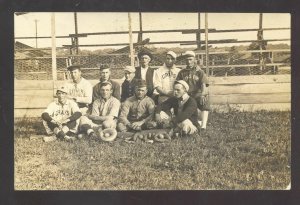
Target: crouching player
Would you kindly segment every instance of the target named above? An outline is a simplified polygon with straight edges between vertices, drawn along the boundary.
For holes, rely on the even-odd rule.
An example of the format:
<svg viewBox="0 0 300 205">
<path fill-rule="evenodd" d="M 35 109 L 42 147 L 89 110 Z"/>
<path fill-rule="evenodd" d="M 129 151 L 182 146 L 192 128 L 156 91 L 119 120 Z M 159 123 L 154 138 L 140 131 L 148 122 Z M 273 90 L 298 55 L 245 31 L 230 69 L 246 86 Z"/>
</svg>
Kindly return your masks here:
<svg viewBox="0 0 300 205">
<path fill-rule="evenodd" d="M 83 133 L 87 134 L 89 137 L 94 138 L 98 136 L 94 132 L 97 131 L 101 128 L 101 129 L 112 128 L 116 128 L 116 124 L 119 111 L 120 107 L 120 101 L 116 98 L 112 96 L 113 91 L 113 87 L 111 83 L 108 81 L 104 82 L 103 82 L 99 85 L 100 91 L 99 90 L 100 96 L 93 102 L 92 111 L 90 115 L 82 116 L 80 120 L 80 132 Z M 81 133 L 78 138 L 82 137 Z"/>
<path fill-rule="evenodd" d="M 43 124 L 45 128 L 47 133 L 49 136 L 42 138 L 46 142 L 53 141 L 57 139 L 57 137 L 63 139 L 68 140 L 72 140 L 76 139 L 75 136 L 76 135 L 79 123 L 79 119 L 82 115 L 79 108 L 77 104 L 72 100 L 67 99 L 67 89 L 64 87 L 60 87 L 56 93 L 58 100 L 50 103 L 47 108 L 42 114 Z"/>
<path fill-rule="evenodd" d="M 197 105 L 196 100 L 189 96 L 187 92 L 189 88 L 188 84 L 182 80 L 178 80 L 180 81 L 175 81 L 174 86 L 174 97 L 171 97 L 162 103 L 163 104 L 158 105 L 155 111 L 155 118 L 157 123 L 159 127 L 168 128 L 174 128 L 174 133 L 182 133 L 183 136 L 188 135 L 195 134 L 200 129 L 199 125 L 197 121 Z M 174 111 L 174 115 L 173 117 L 171 111 L 172 107 Z"/>
</svg>

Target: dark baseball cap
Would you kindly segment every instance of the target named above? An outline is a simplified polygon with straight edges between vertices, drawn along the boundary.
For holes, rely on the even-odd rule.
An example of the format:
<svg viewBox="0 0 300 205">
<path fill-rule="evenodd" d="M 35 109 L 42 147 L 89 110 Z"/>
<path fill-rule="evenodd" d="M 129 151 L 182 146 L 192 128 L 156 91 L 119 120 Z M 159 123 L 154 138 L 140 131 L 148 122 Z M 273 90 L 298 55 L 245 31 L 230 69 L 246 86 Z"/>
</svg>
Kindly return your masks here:
<svg viewBox="0 0 300 205">
<path fill-rule="evenodd" d="M 147 84 L 145 80 L 139 79 L 138 79 L 135 85 L 137 86 L 135 87 L 147 87 Z"/>
<path fill-rule="evenodd" d="M 81 66 L 79 65 L 72 65 L 68 67 L 67 70 L 72 71 L 77 69 L 81 70 Z"/>
<path fill-rule="evenodd" d="M 110 66 L 106 64 L 102 64 L 104 65 L 100 65 L 100 71 L 106 69 L 110 69 Z"/>
</svg>

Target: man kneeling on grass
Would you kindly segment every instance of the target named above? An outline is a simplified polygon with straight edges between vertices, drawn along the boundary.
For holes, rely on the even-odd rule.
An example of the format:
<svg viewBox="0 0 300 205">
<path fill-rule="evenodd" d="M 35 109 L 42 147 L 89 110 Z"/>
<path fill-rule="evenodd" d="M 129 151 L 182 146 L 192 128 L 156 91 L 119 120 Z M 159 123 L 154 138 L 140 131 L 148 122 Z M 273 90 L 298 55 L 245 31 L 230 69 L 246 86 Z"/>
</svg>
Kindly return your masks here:
<svg viewBox="0 0 300 205">
<path fill-rule="evenodd" d="M 56 93 L 58 100 L 53 102 L 49 104 L 47 108 L 42 114 L 43 124 L 45 128 L 47 133 L 49 136 L 42 138 L 46 142 L 53 141 L 57 139 L 57 137 L 63 139 L 68 140 L 72 140 L 76 139 L 75 135 L 77 132 L 79 122 L 79 118 L 80 118 L 82 114 L 77 104 L 72 100 L 67 99 L 67 89 L 64 87 L 60 87 Z"/>
<path fill-rule="evenodd" d="M 159 127 L 167 128 L 174 127 L 174 133 L 182 133 L 183 136 L 187 135 L 194 134 L 200 129 L 199 125 L 197 121 L 197 104 L 195 100 L 187 94 L 189 87 L 187 83 L 182 80 L 178 80 L 180 81 L 175 81 L 174 86 L 174 97 L 171 97 L 165 101 L 161 104 L 157 106 L 155 113 L 155 118 L 157 123 Z M 172 107 L 174 112 L 175 117 L 172 117 Z"/>
<path fill-rule="evenodd" d="M 156 127 L 156 126 L 153 120 L 153 116 L 155 107 L 155 103 L 151 98 L 146 95 L 148 90 L 147 89 L 147 85 L 145 80 L 139 79 L 136 84 L 135 91 L 135 95 L 126 99 L 126 101 L 122 103 L 118 126 L 118 131 L 122 132 L 125 131 L 137 131 L 149 129 Z"/>
<path fill-rule="evenodd" d="M 116 128 L 116 124 L 119 111 L 120 107 L 120 101 L 116 98 L 112 96 L 113 91 L 112 86 L 112 85 L 108 80 L 107 82 L 103 82 L 99 85 L 100 91 L 99 90 L 100 96 L 93 103 L 91 114 L 86 116 L 82 116 L 80 122 L 80 132 L 86 133 L 89 137 L 94 138 L 98 136 L 94 132 L 97 131 L 101 128 L 101 129 L 110 128 Z M 82 136 L 80 133 L 79 138 Z"/>
</svg>

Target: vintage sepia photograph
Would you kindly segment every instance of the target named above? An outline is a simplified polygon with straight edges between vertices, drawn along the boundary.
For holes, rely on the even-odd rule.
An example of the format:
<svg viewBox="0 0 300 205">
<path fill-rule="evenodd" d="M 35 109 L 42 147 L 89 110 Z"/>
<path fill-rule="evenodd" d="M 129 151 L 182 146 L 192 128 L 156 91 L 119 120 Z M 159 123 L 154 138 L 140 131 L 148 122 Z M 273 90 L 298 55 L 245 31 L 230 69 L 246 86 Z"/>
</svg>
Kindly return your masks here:
<svg viewBox="0 0 300 205">
<path fill-rule="evenodd" d="M 291 185 L 291 13 L 217 13 L 115 12 L 14 12 L 14 190 L 290 190 Z"/>
</svg>

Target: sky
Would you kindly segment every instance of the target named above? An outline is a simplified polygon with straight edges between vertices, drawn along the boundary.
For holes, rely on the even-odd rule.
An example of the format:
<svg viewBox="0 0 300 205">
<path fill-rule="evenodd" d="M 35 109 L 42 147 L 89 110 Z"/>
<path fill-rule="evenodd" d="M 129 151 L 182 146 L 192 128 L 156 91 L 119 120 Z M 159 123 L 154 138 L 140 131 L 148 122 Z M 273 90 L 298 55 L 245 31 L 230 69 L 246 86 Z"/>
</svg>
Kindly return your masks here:
<svg viewBox="0 0 300 205">
<path fill-rule="evenodd" d="M 128 31 L 128 13 L 116 12 L 77 12 L 78 26 L 78 33 L 104 32 L 113 31 Z M 142 12 L 143 30 L 185 29 L 198 29 L 198 13 L 146 13 Z M 37 20 L 37 36 L 51 36 L 51 12 L 45 12 L 41 13 L 35 12 L 31 12 L 23 15 L 15 16 L 15 23 L 14 25 L 15 37 L 34 37 L 36 32 L 35 27 L 35 20 Z M 217 29 L 232 29 L 259 28 L 259 13 L 208 13 L 208 28 Z M 74 13 L 70 12 L 55 12 L 56 36 L 67 36 L 75 33 Z M 117 43 L 129 43 L 129 34 L 122 34 L 120 35 L 93 35 L 83 38 L 79 38 L 79 44 L 94 44 Z M 263 28 L 290 28 L 290 13 L 263 13 Z M 169 33 L 153 33 L 149 34 L 143 34 L 143 39 L 150 38 L 150 42 L 161 41 L 191 41 L 195 40 L 195 34 Z M 256 40 L 257 32 L 233 32 L 229 33 L 209 33 L 208 40 L 230 39 L 245 40 Z M 277 38 L 284 39 L 290 39 L 290 30 L 278 30 L 274 31 L 264 31 L 264 39 L 273 39 Z M 132 30 L 139 30 L 139 13 L 131 13 L 132 23 Z M 56 38 L 56 46 L 71 45 L 71 38 Z M 51 38 L 47 39 L 38 39 L 38 47 L 51 47 Z M 18 38 L 17 40 L 30 46 L 35 47 L 35 39 L 24 40 Z M 201 12 L 201 29 L 205 28 L 205 14 Z M 162 45 L 160 44 L 155 47 L 179 47 L 179 44 L 168 44 Z M 108 47 L 81 47 L 82 49 L 93 50 L 101 48 L 110 48 Z M 230 46 L 238 44 L 220 44 L 215 46 Z M 137 42 L 137 35 L 133 33 L 133 42 Z M 272 42 L 272 44 L 281 43 L 291 44 L 288 40 L 285 42 Z M 204 34 L 201 34 L 201 40 L 205 39 Z M 109 47 L 112 48 L 122 48 L 120 47 Z"/>
</svg>

